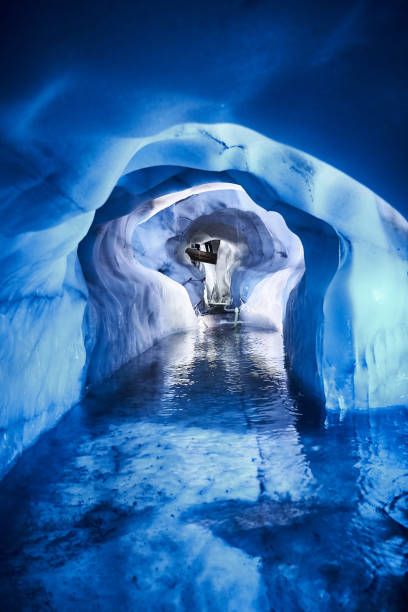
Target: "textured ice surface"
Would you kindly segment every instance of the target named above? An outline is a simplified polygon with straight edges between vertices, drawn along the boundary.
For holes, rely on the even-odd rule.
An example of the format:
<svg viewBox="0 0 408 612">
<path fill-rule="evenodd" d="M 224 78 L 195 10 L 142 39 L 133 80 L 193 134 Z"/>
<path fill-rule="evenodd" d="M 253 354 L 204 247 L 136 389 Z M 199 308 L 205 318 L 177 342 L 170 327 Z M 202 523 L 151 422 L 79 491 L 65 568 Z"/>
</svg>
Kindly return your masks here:
<svg viewBox="0 0 408 612">
<path fill-rule="evenodd" d="M 9 447 L 8 437 L 24 440 L 23 429 L 30 430 L 29 440 L 42 431 L 46 423 L 30 415 L 37 397 L 42 397 L 42 410 L 47 411 L 47 427 L 75 400 L 80 398 L 81 381 L 86 377 L 84 350 L 98 354 L 90 379 L 99 380 L 129 358 L 137 341 L 143 348 L 166 330 L 152 320 L 158 313 L 153 303 L 161 292 L 152 272 L 147 280 L 155 289 L 144 314 L 133 315 L 129 292 L 121 293 L 121 278 L 111 279 L 111 300 L 117 303 L 120 316 L 94 322 L 91 304 L 84 322 L 81 317 L 88 298 L 80 272 L 74 283 L 74 308 L 53 316 L 65 292 L 65 270 L 77 268 L 75 247 L 87 232 L 94 212 L 98 208 L 91 236 L 98 226 L 138 209 L 146 215 L 153 214 L 156 205 L 164 206 L 161 197 L 173 192 L 184 192 L 212 182 L 240 183 L 258 205 L 282 214 L 289 229 L 302 240 L 307 272 L 289 298 L 284 331 L 288 359 L 295 374 L 307 390 L 324 397 L 329 410 L 400 405 L 408 401 L 407 284 L 407 222 L 395 209 L 362 185 L 323 162 L 238 125 L 188 123 L 142 138 L 116 138 L 74 133 L 57 143 L 54 136 L 44 135 L 40 143 L 22 139 L 23 132 L 10 133 L 7 147 L 3 151 L 1 252 L 2 330 L 1 345 L 6 365 L 2 370 L 5 459 L 7 463 L 25 443 Z M 177 308 L 187 319 L 190 306 L 187 294 L 167 283 L 163 295 L 178 295 L 169 307 L 167 331 L 177 329 Z M 106 365 L 102 359 L 105 343 L 117 335 L 117 324 L 130 330 L 129 342 L 121 346 L 122 357 L 106 350 Z M 146 323 L 143 339 L 132 338 L 132 316 Z M 105 248 L 112 256 L 105 269 L 117 269 L 111 245 Z M 18 310 L 24 324 L 9 325 Z M 39 298 L 47 307 L 29 310 Z M 14 432 L 7 432 L 8 418 L 12 418 Z M 136 291 L 135 303 L 143 294 L 141 286 Z M 259 301 L 267 299 L 261 284 Z"/>
<path fill-rule="evenodd" d="M 123 217 L 91 230 L 80 249 L 81 261 L 89 291 L 86 344 L 89 357 L 88 361 L 87 376 L 90 383 L 99 382 L 110 375 L 122 365 L 151 346 L 159 338 L 177 331 L 195 327 L 197 320 L 185 288 L 180 284 L 160 273 L 147 268 L 136 260 L 131 243 L 131 239 L 136 218 Z"/>
<path fill-rule="evenodd" d="M 341 423 L 337 418 L 326 428 L 317 405 L 303 403 L 287 389 L 291 387 L 284 368 L 281 335 L 257 329 L 224 325 L 165 338 L 98 388 L 23 456 L 0 486 L 0 593 L 3 609 L 100 610 L 170 610 L 321 611 L 403 610 L 407 595 L 408 547 L 399 501 L 408 484 L 407 410 L 394 408 L 368 413 L 349 413 Z"/>
</svg>

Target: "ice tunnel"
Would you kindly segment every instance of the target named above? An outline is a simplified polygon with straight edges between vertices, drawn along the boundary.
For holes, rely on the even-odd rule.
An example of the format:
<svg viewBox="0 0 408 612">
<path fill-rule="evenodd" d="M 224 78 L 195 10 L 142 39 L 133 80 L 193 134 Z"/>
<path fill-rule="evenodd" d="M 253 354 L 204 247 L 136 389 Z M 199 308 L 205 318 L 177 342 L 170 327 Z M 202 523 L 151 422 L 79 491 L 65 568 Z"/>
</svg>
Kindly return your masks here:
<svg viewBox="0 0 408 612">
<path fill-rule="evenodd" d="M 259 282 L 266 277 L 284 286 L 289 275 L 295 277 L 286 290 L 287 297 L 303 270 L 303 255 L 300 242 L 287 228 L 280 214 L 273 212 L 267 213 L 253 202 L 243 191 L 231 188 L 218 191 L 205 192 L 185 199 L 176 206 L 167 209 L 151 219 L 157 223 L 139 224 L 136 228 L 132 240 L 139 262 L 162 271 L 185 286 L 193 305 L 204 301 L 208 304 L 220 302 L 230 306 L 242 308 L 241 315 L 248 316 L 250 306 L 243 307 Z M 216 242 L 217 256 L 213 263 L 204 263 L 192 269 L 190 264 L 197 265 L 186 252 L 189 245 L 206 244 L 210 241 Z M 269 325 L 281 331 L 286 299 L 274 322 L 271 302 L 259 312 L 265 321 L 270 320 Z M 282 301 L 281 291 L 271 286 L 269 292 L 270 300 L 276 299 L 276 309 Z"/>
<path fill-rule="evenodd" d="M 197 325 L 194 307 L 210 284 L 240 308 L 240 317 L 249 323 L 276 329 L 282 333 L 289 367 L 306 392 L 324 401 L 327 411 L 336 412 L 399 405 L 408 400 L 408 372 L 400 366 L 407 362 L 407 222 L 395 209 L 358 182 L 313 157 L 236 124 L 189 124 L 178 125 L 153 136 L 98 143 L 68 169 L 44 150 L 27 161 L 19 155 L 7 157 L 1 257 L 1 387 L 3 391 L 0 430 L 2 435 L 1 464 L 3 472 L 18 454 L 83 396 L 88 384 L 99 382 L 164 336 Z M 220 240 L 224 250 L 216 273 L 192 265 L 184 251 L 191 243 Z"/>
<path fill-rule="evenodd" d="M 235 184 L 230 189 L 214 190 L 190 196 L 158 213 L 142 224 L 139 208 L 121 218 L 96 225 L 82 242 L 78 251 L 90 292 L 89 322 L 93 335 L 88 372 L 89 382 L 100 382 L 132 357 L 151 345 L 153 341 L 175 331 L 195 326 L 198 322 L 193 309 L 208 299 L 210 284 L 212 300 L 230 307 L 240 307 L 242 320 L 252 324 L 282 331 L 287 300 L 292 289 L 299 281 L 304 272 L 303 251 L 300 241 L 287 227 L 280 213 L 266 211 L 257 205 Z M 194 266 L 185 249 L 192 243 L 209 241 L 213 239 L 220 241 L 217 264 Z M 158 206 L 152 201 L 153 210 Z"/>
</svg>

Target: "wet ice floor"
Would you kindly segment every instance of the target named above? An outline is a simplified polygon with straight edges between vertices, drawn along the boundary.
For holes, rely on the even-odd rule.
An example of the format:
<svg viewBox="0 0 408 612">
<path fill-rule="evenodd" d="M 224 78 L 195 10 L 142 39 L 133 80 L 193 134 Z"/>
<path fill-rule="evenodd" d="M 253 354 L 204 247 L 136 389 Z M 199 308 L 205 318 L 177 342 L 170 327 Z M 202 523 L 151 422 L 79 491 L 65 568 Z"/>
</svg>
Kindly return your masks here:
<svg viewBox="0 0 408 612">
<path fill-rule="evenodd" d="M 164 610 L 259 611 L 326 610 L 404 610 L 407 603 L 408 410 L 403 407 L 350 416 L 342 422 L 325 423 L 317 406 L 309 405 L 289 392 L 279 335 L 254 329 L 224 325 L 166 338 L 97 389 L 22 457 L 0 487 L 0 608 L 6 610 Z"/>
</svg>

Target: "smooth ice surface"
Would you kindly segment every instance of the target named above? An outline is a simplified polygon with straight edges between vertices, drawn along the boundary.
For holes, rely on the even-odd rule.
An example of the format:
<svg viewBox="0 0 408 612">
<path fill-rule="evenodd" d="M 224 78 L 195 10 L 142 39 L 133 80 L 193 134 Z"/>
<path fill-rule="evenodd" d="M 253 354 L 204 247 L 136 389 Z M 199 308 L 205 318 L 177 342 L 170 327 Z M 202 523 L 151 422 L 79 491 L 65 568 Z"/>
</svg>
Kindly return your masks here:
<svg viewBox="0 0 408 612">
<path fill-rule="evenodd" d="M 349 414 L 326 425 L 319 409 L 293 394 L 283 364 L 281 335 L 243 326 L 211 325 L 212 320 L 204 316 L 199 331 L 167 337 L 100 386 L 22 457 L 0 486 L 0 595 L 4 610 L 175 610 L 321 611 L 403 610 L 407 598 L 408 545 L 407 541 L 408 433 L 407 408 Z"/>
</svg>

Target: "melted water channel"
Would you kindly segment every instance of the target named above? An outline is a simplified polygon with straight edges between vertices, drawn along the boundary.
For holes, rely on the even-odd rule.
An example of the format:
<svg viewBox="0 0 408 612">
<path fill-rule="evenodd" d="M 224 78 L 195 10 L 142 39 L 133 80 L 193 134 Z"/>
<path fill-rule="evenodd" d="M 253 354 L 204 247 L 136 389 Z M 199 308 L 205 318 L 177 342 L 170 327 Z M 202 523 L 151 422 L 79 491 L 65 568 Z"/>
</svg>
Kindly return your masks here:
<svg viewBox="0 0 408 612">
<path fill-rule="evenodd" d="M 329 424 L 318 408 L 289 391 L 279 335 L 249 328 L 225 325 L 166 338 L 94 391 L 21 458 L 0 486 L 0 598 L 3 610 L 189 610 L 233 611 L 350 610 L 403 610 L 408 599 L 407 578 L 408 420 L 406 407 L 355 414 Z"/>
</svg>

